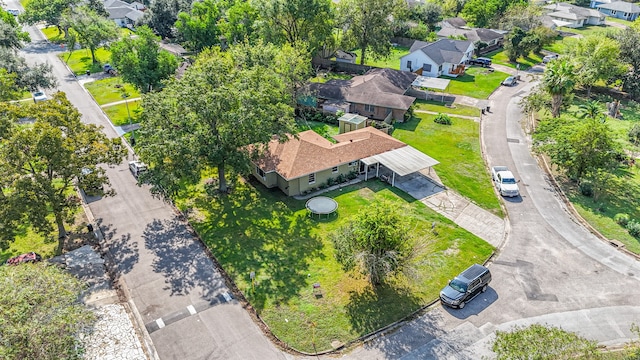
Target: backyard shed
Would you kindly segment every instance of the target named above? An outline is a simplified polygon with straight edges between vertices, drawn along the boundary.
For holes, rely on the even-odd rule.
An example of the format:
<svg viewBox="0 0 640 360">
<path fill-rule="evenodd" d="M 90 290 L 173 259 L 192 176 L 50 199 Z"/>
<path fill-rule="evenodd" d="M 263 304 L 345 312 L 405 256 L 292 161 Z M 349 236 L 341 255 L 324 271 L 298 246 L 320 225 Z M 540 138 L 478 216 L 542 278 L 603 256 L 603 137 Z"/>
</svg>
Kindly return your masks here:
<svg viewBox="0 0 640 360">
<path fill-rule="evenodd" d="M 338 118 L 339 126 L 339 134 L 348 132 L 366 127 L 367 120 L 368 118 L 364 116 L 350 113 L 347 113 Z"/>
</svg>

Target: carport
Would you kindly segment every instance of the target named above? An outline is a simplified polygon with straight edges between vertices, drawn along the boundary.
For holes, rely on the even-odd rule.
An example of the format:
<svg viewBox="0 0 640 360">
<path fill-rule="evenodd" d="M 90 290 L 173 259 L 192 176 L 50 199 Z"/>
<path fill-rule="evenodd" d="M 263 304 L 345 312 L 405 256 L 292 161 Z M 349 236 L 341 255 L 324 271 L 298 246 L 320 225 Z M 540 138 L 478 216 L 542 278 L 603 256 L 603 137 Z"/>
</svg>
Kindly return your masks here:
<svg viewBox="0 0 640 360">
<path fill-rule="evenodd" d="M 439 164 L 438 161 L 426 155 L 420 151 L 408 145 L 401 148 L 389 151 L 362 159 L 361 162 L 365 164 L 365 182 L 368 178 L 369 168 L 370 165 L 376 165 L 376 173 L 375 177 L 379 177 L 380 168 L 380 164 L 392 171 L 391 185 L 395 187 L 395 175 L 404 176 L 433 166 Z"/>
<path fill-rule="evenodd" d="M 444 96 L 449 85 L 450 81 L 449 79 L 437 78 L 422 76 L 417 76 L 415 80 L 413 81 L 412 86 L 416 88 L 425 89 L 428 96 L 428 89 L 432 89 L 441 90 L 441 101 L 444 102 Z"/>
</svg>

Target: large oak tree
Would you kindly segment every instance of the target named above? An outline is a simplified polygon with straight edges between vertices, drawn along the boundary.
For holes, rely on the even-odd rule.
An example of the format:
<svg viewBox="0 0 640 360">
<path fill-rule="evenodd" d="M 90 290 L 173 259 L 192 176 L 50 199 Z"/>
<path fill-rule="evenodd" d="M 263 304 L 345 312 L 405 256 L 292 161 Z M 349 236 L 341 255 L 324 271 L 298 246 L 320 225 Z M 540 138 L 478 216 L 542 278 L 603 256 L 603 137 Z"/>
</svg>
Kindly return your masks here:
<svg viewBox="0 0 640 360">
<path fill-rule="evenodd" d="M 141 158 L 150 164 L 150 171 L 143 175 L 153 183 L 152 191 L 171 196 L 177 192 L 183 179 L 193 182 L 199 181 L 203 170 L 217 168 L 220 192 L 227 191 L 226 172 L 246 173 L 250 168 L 250 158 L 255 155 L 247 146 L 253 144 L 267 144 L 275 135 L 285 139 L 285 134 L 295 132 L 293 113 L 295 87 L 308 76 L 309 67 L 306 55 L 289 46 L 280 47 L 260 44 L 253 45 L 241 44 L 231 47 L 225 53 L 216 47 L 203 51 L 180 79 L 170 81 L 162 91 L 144 96 L 140 135 L 137 148 Z"/>
</svg>

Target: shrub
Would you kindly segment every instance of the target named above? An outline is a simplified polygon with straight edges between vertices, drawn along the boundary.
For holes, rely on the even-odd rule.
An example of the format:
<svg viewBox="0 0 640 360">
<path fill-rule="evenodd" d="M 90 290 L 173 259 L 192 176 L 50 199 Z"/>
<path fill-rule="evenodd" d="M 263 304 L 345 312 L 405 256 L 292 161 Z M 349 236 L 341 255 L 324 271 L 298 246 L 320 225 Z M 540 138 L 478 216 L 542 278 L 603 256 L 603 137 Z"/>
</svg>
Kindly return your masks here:
<svg viewBox="0 0 640 360">
<path fill-rule="evenodd" d="M 581 180 L 579 186 L 579 190 L 582 195 L 587 197 L 591 197 L 594 195 L 593 184 L 590 180 Z"/>
<path fill-rule="evenodd" d="M 632 220 L 627 223 L 626 228 L 628 230 L 629 234 L 633 236 L 633 237 L 640 238 L 640 223 L 635 220 Z"/>
<path fill-rule="evenodd" d="M 629 215 L 625 213 L 619 213 L 614 216 L 614 221 L 623 227 L 627 225 L 630 219 Z"/>
<path fill-rule="evenodd" d="M 439 113 L 434 119 L 434 122 L 445 125 L 452 125 L 452 122 L 450 117 L 446 114 Z"/>
</svg>

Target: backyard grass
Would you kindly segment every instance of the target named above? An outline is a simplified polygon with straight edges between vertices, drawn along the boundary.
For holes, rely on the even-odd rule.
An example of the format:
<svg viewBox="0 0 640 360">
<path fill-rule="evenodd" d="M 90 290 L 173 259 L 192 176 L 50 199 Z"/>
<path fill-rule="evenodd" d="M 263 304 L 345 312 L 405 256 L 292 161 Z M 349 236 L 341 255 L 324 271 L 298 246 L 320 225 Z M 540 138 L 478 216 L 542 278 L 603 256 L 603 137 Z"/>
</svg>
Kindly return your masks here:
<svg viewBox="0 0 640 360">
<path fill-rule="evenodd" d="M 107 104 L 124 100 L 122 96 L 122 86 L 129 95 L 129 99 L 140 97 L 139 92 L 130 84 L 124 83 L 120 77 L 110 77 L 104 79 L 86 83 L 85 87 L 91 94 L 99 105 Z"/>
<path fill-rule="evenodd" d="M 339 133 L 339 129 L 337 125 L 330 124 L 316 121 L 297 119 L 298 127 L 300 132 L 308 130 L 313 130 L 320 135 L 332 141 L 336 141 L 331 138 Z"/>
<path fill-rule="evenodd" d="M 331 72 L 323 72 L 317 76 L 309 79 L 308 81 L 311 82 L 320 83 L 324 83 L 330 80 L 336 79 L 341 80 L 349 80 L 354 77 L 353 76 L 348 74 Z"/>
<path fill-rule="evenodd" d="M 312 220 L 307 215 L 304 201 L 285 196 L 279 189 L 266 189 L 255 181 L 239 183 L 231 194 L 214 198 L 207 196 L 202 183 L 188 190 L 184 197 L 176 200 L 179 207 L 195 209 L 190 212 L 192 223 L 225 270 L 276 336 L 289 345 L 299 350 L 310 352 L 331 349 L 333 344 L 347 342 L 404 317 L 424 305 L 436 299 L 439 291 L 447 281 L 472 263 L 483 263 L 493 251 L 490 245 L 449 221 L 401 191 L 377 180 L 372 180 L 324 194 L 336 200 L 339 205 L 339 216 L 326 220 Z M 434 237 L 428 244 L 428 253 L 422 256 L 421 276 L 414 280 L 393 280 L 374 290 L 360 273 L 345 273 L 334 257 L 334 249 L 329 237 L 332 232 L 351 221 L 366 206 L 384 201 L 398 206 L 417 237 Z M 313 283 L 321 284 L 322 297 L 313 296 Z M 255 271 L 255 282 L 252 287 L 249 275 Z M 434 222 L 437 235 L 432 235 L 431 227 Z"/>
<path fill-rule="evenodd" d="M 572 33 L 584 36 L 603 34 L 610 32 L 616 32 L 620 30 L 619 28 L 605 25 L 587 25 L 580 28 L 572 28 L 562 27 L 557 30 L 564 32 Z"/>
<path fill-rule="evenodd" d="M 502 65 L 510 67 L 515 69 L 517 64 L 521 65 L 520 66 L 520 70 L 526 70 L 533 66 L 542 62 L 543 55 L 536 54 L 532 52 L 526 57 L 522 57 L 518 58 L 516 62 L 511 62 L 508 58 L 507 53 L 503 50 L 497 50 L 484 55 L 482 56 L 486 57 L 491 58 L 493 63 Z"/>
<path fill-rule="evenodd" d="M 423 100 L 419 99 L 414 103 L 416 109 L 441 113 L 445 113 L 455 115 L 460 115 L 478 117 L 480 116 L 480 109 L 475 107 L 458 104 L 451 105 L 451 107 L 443 105 L 443 103 L 438 101 L 430 100 Z"/>
<path fill-rule="evenodd" d="M 607 16 L 605 21 L 609 21 L 625 25 L 627 27 L 632 25 L 634 23 L 631 21 L 629 21 L 613 17 Z"/>
<path fill-rule="evenodd" d="M 111 121 L 114 126 L 120 126 L 129 124 L 127 108 L 127 104 L 123 103 L 102 108 Z M 132 118 L 131 123 L 138 123 L 138 114 L 141 110 L 141 100 L 128 101 L 129 112 Z"/>
<path fill-rule="evenodd" d="M 497 71 L 490 72 L 487 68 L 479 67 L 472 67 L 467 69 L 464 75 L 456 78 L 450 78 L 451 82 L 445 92 L 449 94 L 458 95 L 462 95 L 482 99 L 487 99 L 495 89 L 499 87 L 502 81 L 510 75 Z M 443 76 L 442 78 L 448 78 Z"/>
<path fill-rule="evenodd" d="M 111 56 L 110 51 L 104 48 L 100 48 L 96 50 L 96 58 L 99 63 L 92 63 L 91 52 L 87 49 L 76 50 L 70 53 L 66 52 L 58 55 L 63 62 L 64 60 L 75 75 L 83 75 L 88 69 L 93 73 L 98 73 L 103 71 L 102 64 L 109 62 Z"/>
<path fill-rule="evenodd" d="M 444 184 L 473 201 L 480 206 L 499 216 L 503 216 L 499 201 L 494 193 L 492 183 L 481 154 L 479 135 L 479 123 L 469 120 L 452 117 L 453 125 L 438 124 L 433 121 L 435 115 L 417 113 L 415 117 L 406 123 L 396 123 L 393 136 L 432 157 L 440 162 L 434 169 Z"/>
<path fill-rule="evenodd" d="M 391 53 L 388 57 L 379 59 L 375 59 L 372 57 L 370 52 L 369 55 L 366 55 L 365 64 L 370 66 L 400 70 L 400 58 L 405 55 L 409 54 L 409 47 L 396 46 L 391 49 Z M 356 62 L 359 63 L 360 50 L 358 49 L 352 51 L 359 55 Z"/>
</svg>

